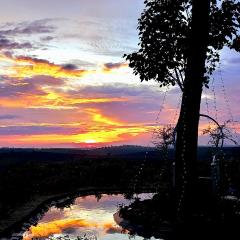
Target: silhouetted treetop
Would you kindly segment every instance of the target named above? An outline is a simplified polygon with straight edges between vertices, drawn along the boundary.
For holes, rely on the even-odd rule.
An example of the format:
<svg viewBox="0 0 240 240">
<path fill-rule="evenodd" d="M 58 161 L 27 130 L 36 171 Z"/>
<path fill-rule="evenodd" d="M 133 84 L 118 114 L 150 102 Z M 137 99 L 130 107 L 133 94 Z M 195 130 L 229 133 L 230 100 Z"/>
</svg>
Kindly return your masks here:
<svg viewBox="0 0 240 240">
<path fill-rule="evenodd" d="M 185 77 L 188 55 L 189 40 L 191 21 L 192 4 L 190 0 L 145 0 L 145 8 L 138 22 L 139 37 L 140 41 L 139 46 L 139 50 L 130 54 L 123 56 L 129 61 L 129 65 L 133 70 L 135 75 L 139 74 L 141 81 L 155 80 L 160 83 L 160 87 L 165 86 L 178 84 L 182 90 Z M 203 84 L 207 85 L 209 81 L 209 77 L 216 68 L 217 63 L 219 62 L 220 50 L 225 46 L 240 51 L 240 39 L 238 30 L 240 25 L 240 2 L 236 0 L 220 0 L 222 1 L 211 0 L 210 26 L 209 33 L 207 58 L 205 79 L 203 79 Z"/>
</svg>

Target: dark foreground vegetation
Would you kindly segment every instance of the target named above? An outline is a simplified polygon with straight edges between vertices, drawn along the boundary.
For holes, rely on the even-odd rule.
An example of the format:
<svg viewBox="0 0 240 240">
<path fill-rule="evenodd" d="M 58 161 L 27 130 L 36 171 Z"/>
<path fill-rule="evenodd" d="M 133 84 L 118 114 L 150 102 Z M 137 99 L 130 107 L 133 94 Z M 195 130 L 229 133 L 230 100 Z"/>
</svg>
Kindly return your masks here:
<svg viewBox="0 0 240 240">
<path fill-rule="evenodd" d="M 29 205 L 37 207 L 40 202 L 55 196 L 70 194 L 84 188 L 105 189 L 117 189 L 130 196 L 135 191 L 143 189 L 148 189 L 152 191 L 162 193 L 163 198 L 158 198 L 149 204 L 148 201 L 137 206 L 143 214 L 140 216 L 134 212 L 135 217 L 140 221 L 143 219 L 151 219 L 148 215 L 153 215 L 148 206 L 154 207 L 155 215 L 159 218 L 159 214 L 171 216 L 171 205 L 169 200 L 167 205 L 161 204 L 161 201 L 166 201 L 165 193 L 170 196 L 173 179 L 173 175 L 172 162 L 174 158 L 174 152 L 170 151 L 168 161 L 164 160 L 160 153 L 153 148 L 148 148 L 133 146 L 125 146 L 121 147 L 116 147 L 88 150 L 66 149 L 0 149 L 0 233 L 11 226 L 11 224 L 24 218 L 26 214 L 24 206 Z M 228 195 L 231 191 L 237 196 L 240 188 L 240 148 L 224 148 L 225 156 L 221 168 L 221 191 Z M 199 164 L 199 176 L 210 181 L 211 175 L 211 148 L 200 148 L 198 166 Z M 155 218 L 151 218 L 155 225 L 160 224 Z M 164 205 L 165 213 L 158 207 Z M 130 211 L 125 215 L 132 219 Z"/>
<path fill-rule="evenodd" d="M 158 239 L 170 240 L 185 239 L 215 239 L 213 240 L 228 239 L 230 240 L 239 238 L 239 231 L 240 217 L 239 213 L 240 207 L 239 202 L 236 200 L 224 198 L 218 201 L 205 188 L 204 195 L 198 195 L 198 201 L 195 201 L 195 211 L 193 211 L 193 215 L 187 221 L 181 222 L 177 221 L 173 198 L 171 194 L 157 194 L 150 200 L 140 201 L 136 199 L 130 206 L 123 206 L 118 215 L 124 220 L 119 223 L 123 228 L 130 231 L 130 235 L 136 235 L 144 237 L 145 239 L 149 239 L 153 236 Z"/>
<path fill-rule="evenodd" d="M 149 154 L 149 158 L 145 167 L 144 172 L 140 180 L 143 184 L 141 187 L 153 188 L 152 183 L 156 182 L 157 173 L 161 168 L 160 154 L 152 149 L 132 146 L 127 146 L 123 148 L 119 147 L 89 150 L 69 149 L 1 149 L 0 154 L 0 232 L 4 231 L 6 227 L 19 220 L 31 211 L 28 206 L 37 207 L 37 205 L 49 198 L 59 195 L 71 194 L 83 188 L 106 189 L 123 189 L 135 188 L 132 180 L 145 158 L 145 154 L 147 150 L 153 150 Z"/>
</svg>

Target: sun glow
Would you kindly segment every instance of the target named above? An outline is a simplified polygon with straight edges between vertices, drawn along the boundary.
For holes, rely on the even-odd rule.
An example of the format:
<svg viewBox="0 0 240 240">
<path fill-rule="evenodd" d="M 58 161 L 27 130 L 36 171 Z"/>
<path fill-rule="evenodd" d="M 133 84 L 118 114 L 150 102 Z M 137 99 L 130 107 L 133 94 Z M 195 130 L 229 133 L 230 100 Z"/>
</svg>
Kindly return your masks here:
<svg viewBox="0 0 240 240">
<path fill-rule="evenodd" d="M 87 139 L 85 142 L 85 143 L 89 144 L 93 144 L 98 142 L 97 141 L 93 139 Z"/>
</svg>

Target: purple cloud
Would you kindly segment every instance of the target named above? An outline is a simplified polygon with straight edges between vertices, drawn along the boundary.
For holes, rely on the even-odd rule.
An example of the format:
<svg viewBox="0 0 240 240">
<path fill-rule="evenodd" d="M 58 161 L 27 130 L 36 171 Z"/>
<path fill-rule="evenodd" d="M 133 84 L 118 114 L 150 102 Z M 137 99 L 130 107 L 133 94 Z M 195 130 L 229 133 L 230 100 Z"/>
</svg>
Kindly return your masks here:
<svg viewBox="0 0 240 240">
<path fill-rule="evenodd" d="M 103 65 L 105 66 L 104 67 L 109 70 L 114 69 L 120 68 L 121 67 L 125 65 L 125 63 L 107 63 Z"/>
<path fill-rule="evenodd" d="M 50 76 L 37 76 L 30 78 L 26 78 L 19 81 L 13 78 L 10 78 L 6 76 L 0 76 L 3 80 L 0 85 L 0 96 L 9 98 L 10 97 L 18 97 L 22 95 L 46 95 L 46 92 L 40 87 L 45 85 L 49 86 L 61 86 L 64 84 L 64 80 L 59 78 L 55 78 Z"/>
<path fill-rule="evenodd" d="M 47 23 L 53 19 L 40 19 L 42 20 L 38 20 L 30 22 L 23 22 L 17 24 L 16 26 L 14 23 L 6 25 L 8 26 L 11 26 L 12 28 L 6 30 L 2 30 L 0 31 L 0 35 L 7 36 L 7 35 L 10 36 L 22 35 L 37 34 L 52 33 L 55 31 L 56 27 Z"/>
<path fill-rule="evenodd" d="M 64 84 L 64 80 L 60 78 L 56 78 L 49 76 L 37 76 L 30 78 L 26 78 L 23 80 L 21 80 L 29 84 L 40 85 L 38 86 L 42 85 L 55 86 L 60 86 Z"/>
<path fill-rule="evenodd" d="M 27 94 L 36 95 L 45 95 L 46 93 L 37 86 L 31 83 L 16 85 L 18 84 L 4 84 L 4 83 L 0 85 L 0 95 L 1 97 L 5 97 L 10 98 L 8 97 L 13 97 L 15 98 L 20 96 L 21 95 Z"/>
<path fill-rule="evenodd" d="M 18 42 L 12 41 L 6 38 L 2 37 L 1 39 L 0 37 L 0 50 L 4 50 L 8 49 L 12 50 L 13 49 L 29 49 L 33 48 L 33 45 L 31 43 L 27 42 L 20 43 Z"/>
<path fill-rule="evenodd" d="M 76 134 L 83 133 L 86 131 L 82 131 L 78 129 L 80 128 L 67 128 L 63 127 L 45 126 L 9 126 L 5 127 L 0 127 L 0 135 L 32 135 L 51 134 Z"/>
<path fill-rule="evenodd" d="M 20 118 L 18 117 L 20 116 L 7 114 L 5 115 L 0 115 L 0 120 L 8 120 Z"/>
</svg>

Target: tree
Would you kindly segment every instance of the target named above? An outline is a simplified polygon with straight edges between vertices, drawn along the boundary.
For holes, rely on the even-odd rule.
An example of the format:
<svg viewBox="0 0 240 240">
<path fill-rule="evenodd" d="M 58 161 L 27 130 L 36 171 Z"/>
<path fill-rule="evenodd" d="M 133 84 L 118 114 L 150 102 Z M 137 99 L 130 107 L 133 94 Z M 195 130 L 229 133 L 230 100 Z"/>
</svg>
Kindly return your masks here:
<svg viewBox="0 0 240 240">
<path fill-rule="evenodd" d="M 144 10 L 138 23 L 139 36 L 140 40 L 138 51 L 124 56 L 129 62 L 130 66 L 135 74 L 140 76 L 141 81 L 155 80 L 159 83 L 160 87 L 178 84 L 182 92 L 182 103 L 177 128 L 176 153 L 176 194 L 178 215 L 183 218 L 191 212 L 192 195 L 196 185 L 197 177 L 196 165 L 198 137 L 198 130 L 202 90 L 204 86 L 208 87 L 209 78 L 214 71 L 219 60 L 220 50 L 225 46 L 240 51 L 240 39 L 239 35 L 240 15 L 240 3 L 235 0 L 159 0 L 145 0 L 146 7 Z"/>
<path fill-rule="evenodd" d="M 170 125 L 165 125 L 167 126 L 157 128 L 154 132 L 153 139 L 152 143 L 155 145 L 156 149 L 157 149 L 162 152 L 164 159 L 166 159 L 168 158 L 168 154 L 169 148 L 175 144 L 175 133 L 174 135 L 175 129 L 176 128 Z"/>
</svg>

